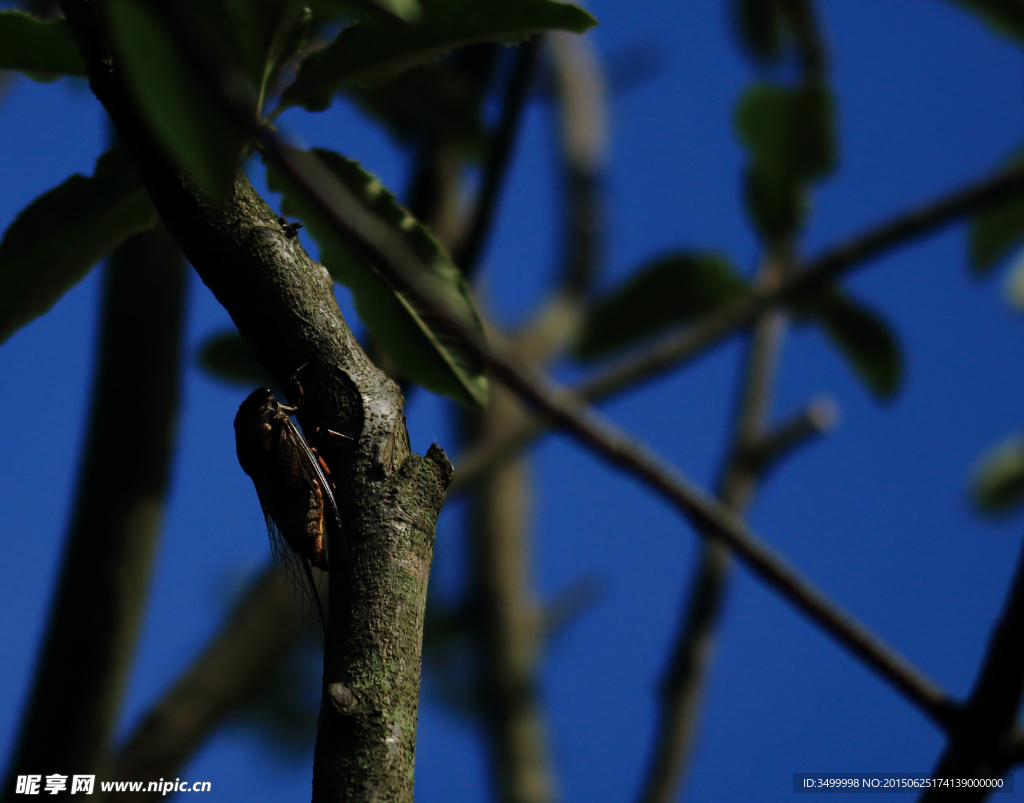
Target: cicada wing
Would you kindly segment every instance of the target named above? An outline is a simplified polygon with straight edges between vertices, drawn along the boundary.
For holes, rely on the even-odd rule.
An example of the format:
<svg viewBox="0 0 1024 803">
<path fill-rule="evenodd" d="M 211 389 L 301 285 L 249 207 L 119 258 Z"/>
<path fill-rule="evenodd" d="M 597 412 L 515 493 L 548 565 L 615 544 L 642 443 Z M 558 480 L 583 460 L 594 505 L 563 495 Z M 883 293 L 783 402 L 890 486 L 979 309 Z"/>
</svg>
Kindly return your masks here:
<svg viewBox="0 0 1024 803">
<path fill-rule="evenodd" d="M 293 422 L 286 418 L 285 432 L 304 456 L 302 466 L 308 480 L 319 485 L 324 503 L 324 517 L 329 529 L 326 547 L 328 551 L 327 565 L 331 566 L 329 549 L 333 546 L 340 545 L 346 568 L 350 565 L 350 561 L 339 511 L 330 482 L 324 473 L 317 457 L 313 453 L 304 437 Z"/>
<path fill-rule="evenodd" d="M 281 532 L 276 522 L 269 512 L 262 495 L 257 487 L 257 492 L 266 525 L 273 558 L 300 603 L 302 608 L 314 623 L 322 645 L 325 631 L 325 618 L 320 595 L 320 583 L 314 576 L 308 560 L 291 549 Z"/>
</svg>

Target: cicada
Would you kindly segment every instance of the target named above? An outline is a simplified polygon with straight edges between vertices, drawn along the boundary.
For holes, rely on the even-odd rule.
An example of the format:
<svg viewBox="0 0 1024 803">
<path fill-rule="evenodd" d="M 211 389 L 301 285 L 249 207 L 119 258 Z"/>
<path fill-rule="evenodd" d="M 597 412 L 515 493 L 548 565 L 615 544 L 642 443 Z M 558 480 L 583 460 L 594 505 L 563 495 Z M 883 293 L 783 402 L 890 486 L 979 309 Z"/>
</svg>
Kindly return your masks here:
<svg viewBox="0 0 1024 803">
<path fill-rule="evenodd" d="M 330 551 L 333 545 L 344 550 L 343 529 L 326 464 L 308 443 L 290 417 L 299 407 L 279 403 L 269 388 L 261 387 L 251 393 L 240 406 L 234 421 L 237 457 L 242 468 L 253 480 L 266 523 L 273 555 L 285 572 L 301 586 L 307 585 L 322 629 L 324 625 L 324 616 L 311 566 L 325 571 L 330 568 Z"/>
</svg>

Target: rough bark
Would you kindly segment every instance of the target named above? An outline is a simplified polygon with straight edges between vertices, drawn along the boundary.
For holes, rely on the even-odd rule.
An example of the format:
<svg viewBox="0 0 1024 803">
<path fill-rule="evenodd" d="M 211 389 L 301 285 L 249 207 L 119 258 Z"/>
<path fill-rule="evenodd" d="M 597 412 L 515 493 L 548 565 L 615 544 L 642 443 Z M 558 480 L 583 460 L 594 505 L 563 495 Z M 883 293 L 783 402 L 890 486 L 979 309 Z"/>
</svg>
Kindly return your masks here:
<svg viewBox="0 0 1024 803">
<path fill-rule="evenodd" d="M 330 277 L 322 267 L 311 260 L 241 173 L 230 197 L 219 206 L 210 205 L 153 143 L 124 90 L 116 59 L 106 38 L 100 6 L 93 0 L 63 0 L 62 7 L 89 68 L 90 85 L 107 110 L 137 164 L 145 187 L 165 224 L 261 362 L 283 385 L 301 366 L 306 402 L 298 417 L 306 432 L 329 428 L 353 440 L 327 439 L 318 444 L 333 472 L 350 560 L 333 544 L 322 702 L 314 764 L 314 800 L 411 801 L 423 612 L 435 524 L 451 474 L 450 463 L 438 447 L 423 458 L 411 455 L 399 389 L 368 360 L 338 310 Z"/>
</svg>

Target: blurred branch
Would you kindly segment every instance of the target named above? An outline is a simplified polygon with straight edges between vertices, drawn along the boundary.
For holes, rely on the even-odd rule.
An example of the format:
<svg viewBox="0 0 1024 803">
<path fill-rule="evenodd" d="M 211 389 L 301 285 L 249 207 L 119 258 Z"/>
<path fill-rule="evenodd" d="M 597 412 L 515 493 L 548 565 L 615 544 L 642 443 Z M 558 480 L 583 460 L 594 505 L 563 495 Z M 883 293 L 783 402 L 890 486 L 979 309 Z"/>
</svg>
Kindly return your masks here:
<svg viewBox="0 0 1024 803">
<path fill-rule="evenodd" d="M 854 236 L 822 253 L 783 281 L 779 287 L 768 293 L 753 292 L 739 297 L 681 330 L 673 332 L 614 362 L 595 376 L 576 387 L 577 396 L 590 402 L 598 402 L 639 386 L 688 363 L 737 330 L 745 326 L 765 309 L 815 291 L 841 278 L 846 272 L 963 217 L 980 211 L 1024 192 L 1024 171 L 997 174 L 898 216 L 888 222 Z M 484 467 L 519 451 L 551 427 L 538 417 L 525 417 L 506 431 L 502 440 L 480 443 L 461 459 L 450 493 L 456 493 L 471 485 Z"/>
<path fill-rule="evenodd" d="M 86 444 L 81 463 L 74 512 L 43 644 L 4 791 L 4 800 L 15 792 L 14 776 L 59 767 L 62 773 L 94 774 L 104 767 L 146 601 L 154 551 L 161 523 L 175 439 L 181 370 L 186 274 L 180 251 L 160 223 L 155 229 L 132 237 L 114 253 L 105 272 L 97 363 Z"/>
<path fill-rule="evenodd" d="M 601 579 L 589 574 L 575 580 L 549 600 L 542 613 L 541 629 L 543 638 L 548 639 L 553 638 L 574 623 L 586 612 L 602 601 L 606 594 L 606 585 Z"/>
<path fill-rule="evenodd" d="M 590 40 L 566 32 L 551 32 L 548 36 L 551 70 L 561 132 L 562 167 L 565 178 L 567 201 L 566 231 L 560 281 L 562 292 L 571 297 L 580 297 L 589 290 L 600 266 L 603 185 L 608 146 L 608 122 L 605 81 L 596 53 Z"/>
<path fill-rule="evenodd" d="M 437 237 L 449 248 L 457 241 L 462 223 L 461 195 L 462 181 L 462 155 L 457 147 L 435 133 L 428 133 L 420 143 L 406 202 L 413 215 L 432 230 Z"/>
<path fill-rule="evenodd" d="M 949 744 L 937 763 L 933 776 L 959 778 L 999 778 L 1017 761 L 1022 758 L 1015 744 L 1019 745 L 1019 731 L 1014 724 L 1024 696 L 1024 588 L 1024 548 L 1022 548 L 1011 586 L 998 621 L 992 634 L 973 690 L 950 731 Z M 992 790 L 979 788 L 957 789 L 934 788 L 924 793 L 920 803 L 930 803 L 941 800 L 980 801 L 988 797 Z"/>
<path fill-rule="evenodd" d="M 542 642 L 541 617 L 531 578 L 532 561 L 530 508 L 531 472 L 525 456 L 490 468 L 473 495 L 470 536 L 473 584 L 471 592 L 474 632 L 480 658 L 480 688 L 498 800 L 504 803 L 548 803 L 556 797 L 543 709 L 538 692 L 537 664 Z M 477 423 L 484 432 L 500 429 L 506 410 L 519 406 L 518 400 L 503 387 L 492 387 L 489 406 Z"/>
<path fill-rule="evenodd" d="M 582 385 L 578 392 L 588 400 L 597 401 L 626 389 L 631 389 L 693 359 L 734 331 L 754 319 L 761 311 L 774 305 L 787 303 L 806 294 L 811 294 L 838 280 L 846 273 L 891 250 L 937 230 L 950 223 L 1024 192 L 1024 170 L 997 175 L 967 186 L 940 199 L 904 213 L 885 223 L 854 236 L 807 262 L 771 292 L 747 294 L 732 301 L 683 330 L 667 335 L 639 353 L 628 355 Z"/>
<path fill-rule="evenodd" d="M 626 471 L 678 508 L 700 532 L 723 541 L 750 569 L 944 728 L 956 707 L 946 694 L 874 635 L 831 602 L 727 510 L 704 495 L 659 458 L 595 412 L 577 395 L 552 383 L 532 369 L 524 367 L 504 349 L 493 346 L 444 309 L 435 306 L 431 295 L 421 286 L 419 276 L 427 274 L 416 254 L 389 238 L 388 232 L 347 188 L 330 180 L 325 171 L 313 171 L 306 155 L 298 156 L 272 132 L 261 129 L 258 136 L 269 159 L 313 200 L 332 225 L 367 257 L 394 286 L 433 312 L 442 325 L 461 339 L 466 348 L 485 361 L 495 377 L 606 461 Z"/>
<path fill-rule="evenodd" d="M 661 686 L 661 706 L 656 739 L 640 800 L 644 803 L 670 803 L 677 798 L 696 730 L 701 700 L 727 590 L 731 560 L 727 549 L 720 541 L 708 539 L 701 552 L 676 639 L 670 663 Z M 717 494 L 723 505 L 741 517 L 751 501 L 761 470 L 768 465 L 749 458 L 764 441 L 772 388 L 785 325 L 784 313 L 770 309 L 760 316 L 753 329 L 731 440 Z M 758 287 L 769 290 L 780 282 L 784 268 L 784 260 L 768 257 L 758 277 Z"/>
<path fill-rule="evenodd" d="M 531 523 L 528 516 L 532 472 L 524 457 L 491 466 L 477 487 L 472 506 L 473 605 L 476 642 L 480 646 L 482 696 L 499 799 L 505 803 L 547 803 L 556 797 L 539 686 L 537 667 L 548 623 L 536 600 L 531 577 Z M 581 297 L 597 270 L 600 177 L 604 166 L 604 107 L 596 59 L 585 39 L 570 35 L 548 35 L 561 123 L 561 153 L 566 194 L 564 228 L 565 248 L 560 277 L 552 298 L 513 341 L 514 352 L 542 364 L 561 356 L 581 317 Z M 488 408 L 482 415 L 470 416 L 469 429 L 485 439 L 501 435 L 508 423 L 523 416 L 522 404 L 505 387 L 493 387 Z"/>
<path fill-rule="evenodd" d="M 465 238 L 454 257 L 456 263 L 468 279 L 473 277 L 478 266 L 492 226 L 502 186 L 505 179 L 523 114 L 528 100 L 538 58 L 542 36 L 536 35 L 518 47 L 515 64 L 507 86 L 500 120 L 489 146 L 480 186 Z"/>
<path fill-rule="evenodd" d="M 226 717 L 249 704 L 272 678 L 276 666 L 296 643 L 308 622 L 277 568 L 272 566 L 261 572 L 235 606 L 230 618 L 202 654 L 142 718 L 121 749 L 114 765 L 113 777 L 121 779 L 175 777 L 195 752 Z"/>
<path fill-rule="evenodd" d="M 249 127 L 266 159 L 299 188 L 330 224 L 361 255 L 372 262 L 389 283 L 433 314 L 439 324 L 461 340 L 466 349 L 485 362 L 492 376 L 612 465 L 620 467 L 680 510 L 702 534 L 721 540 L 756 574 L 942 727 L 948 727 L 957 707 L 943 691 L 820 592 L 724 507 L 704 495 L 664 462 L 586 404 L 579 396 L 557 385 L 511 356 L 506 348 L 488 343 L 482 335 L 437 303 L 421 279 L 430 272 L 407 242 L 392 237 L 389 228 L 348 188 L 331 177 L 312 154 L 291 148 L 275 130 L 257 126 L 213 77 L 219 74 L 211 70 L 211 81 L 237 125 Z M 180 26 L 174 33 L 182 44 L 188 45 L 203 65 L 208 64 Z M 440 468 L 442 456 L 435 453 L 427 458 Z M 333 707 L 343 706 L 335 694 Z M 325 385 L 330 385 L 330 375 L 322 376 Z M 446 489 L 451 475 L 441 478 Z M 315 758 L 314 783 L 319 767 Z M 231 308 L 231 298 L 222 299 Z"/>
<path fill-rule="evenodd" d="M 838 408 L 830 398 L 824 397 L 813 401 L 803 410 L 764 434 L 759 440 L 751 444 L 746 455 L 737 457 L 750 463 L 752 469 L 762 478 L 793 452 L 811 439 L 827 432 L 834 427 L 838 416 Z"/>
<path fill-rule="evenodd" d="M 801 62 L 801 69 L 807 77 L 822 78 L 827 66 L 827 53 L 820 36 L 818 24 L 814 7 L 810 0 L 783 0 L 787 8 L 787 16 L 793 27 Z"/>
<path fill-rule="evenodd" d="M 727 510 L 704 495 L 671 468 L 566 389 L 558 387 L 532 369 L 521 366 L 507 351 L 490 345 L 456 317 L 435 306 L 417 278 L 426 271 L 418 266 L 418 257 L 390 239 L 359 201 L 340 185 L 326 187 L 323 174 L 312 175 L 305 160 L 297 160 L 272 131 L 259 132 L 268 155 L 284 173 L 315 200 L 320 210 L 343 235 L 351 239 L 393 284 L 428 309 L 474 353 L 486 362 L 492 375 L 606 461 L 625 470 L 681 510 L 700 532 L 721 540 L 743 560 L 749 568 L 944 728 L 956 707 L 947 695 L 819 592 Z"/>
</svg>

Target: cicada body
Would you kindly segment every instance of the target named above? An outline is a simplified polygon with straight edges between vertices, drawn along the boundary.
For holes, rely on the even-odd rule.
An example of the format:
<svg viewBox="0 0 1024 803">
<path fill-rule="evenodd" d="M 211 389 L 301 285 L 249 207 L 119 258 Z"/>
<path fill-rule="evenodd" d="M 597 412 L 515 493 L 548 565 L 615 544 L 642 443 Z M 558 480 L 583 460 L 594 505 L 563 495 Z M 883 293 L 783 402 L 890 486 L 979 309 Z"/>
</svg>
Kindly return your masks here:
<svg viewBox="0 0 1024 803">
<path fill-rule="evenodd" d="M 298 583 L 308 583 L 322 626 L 323 615 L 310 567 L 328 570 L 330 549 L 335 538 L 343 546 L 342 526 L 325 466 L 289 417 L 297 408 L 280 404 L 268 388 L 260 388 L 252 392 L 240 406 L 234 421 L 237 455 L 241 467 L 253 480 L 264 515 L 274 558 Z"/>
</svg>

